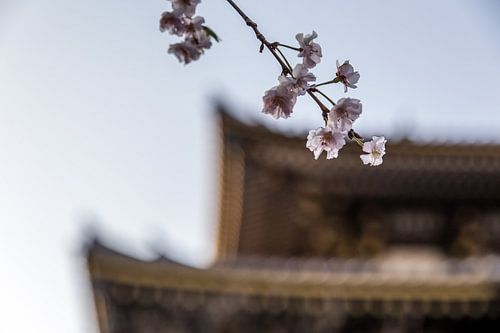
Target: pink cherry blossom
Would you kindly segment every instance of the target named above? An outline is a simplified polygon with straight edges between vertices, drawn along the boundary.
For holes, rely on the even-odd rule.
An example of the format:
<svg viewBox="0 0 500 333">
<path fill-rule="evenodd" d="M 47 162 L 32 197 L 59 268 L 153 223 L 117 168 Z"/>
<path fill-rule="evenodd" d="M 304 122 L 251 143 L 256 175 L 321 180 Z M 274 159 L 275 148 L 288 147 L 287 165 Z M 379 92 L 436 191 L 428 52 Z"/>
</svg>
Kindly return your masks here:
<svg viewBox="0 0 500 333">
<path fill-rule="evenodd" d="M 177 10 L 188 17 L 192 17 L 195 13 L 196 7 L 201 1 L 202 0 L 171 0 L 172 4 L 172 9 Z"/>
<path fill-rule="evenodd" d="M 344 90 L 345 94 L 348 90 L 348 86 L 350 88 L 357 88 L 356 84 L 359 80 L 360 76 L 359 72 L 354 72 L 354 69 L 347 59 L 341 66 L 338 60 L 336 62 L 337 68 L 336 79 L 344 84 Z"/>
<path fill-rule="evenodd" d="M 373 136 L 371 141 L 364 143 L 362 150 L 368 154 L 359 155 L 364 165 L 368 164 L 371 166 L 377 166 L 383 163 L 383 158 L 382 158 L 385 154 L 385 145 L 387 141 L 384 136 Z"/>
<path fill-rule="evenodd" d="M 197 46 L 187 39 L 186 41 L 179 43 L 171 44 L 168 50 L 168 53 L 172 53 L 177 57 L 179 61 L 185 64 L 188 64 L 193 61 L 198 60 L 202 52 Z"/>
<path fill-rule="evenodd" d="M 185 31 L 186 35 L 185 39 L 190 41 L 200 49 L 209 49 L 212 44 L 208 35 L 203 25 L 205 20 L 202 16 L 197 16 L 193 18 L 184 18 L 183 20 L 186 28 Z"/>
<path fill-rule="evenodd" d="M 303 57 L 303 64 L 308 68 L 313 68 L 321 61 L 322 53 L 320 45 L 312 41 L 318 36 L 314 30 L 312 33 L 305 36 L 302 32 L 296 35 L 296 39 L 299 43 L 301 50 L 298 55 L 299 57 Z"/>
<path fill-rule="evenodd" d="M 191 39 L 188 37 L 186 37 L 186 40 L 188 40 L 192 42 L 203 54 L 203 49 L 210 49 L 212 45 L 212 43 L 208 35 L 205 34 L 205 35 L 200 34 L 196 39 Z"/>
<path fill-rule="evenodd" d="M 284 87 L 280 85 L 265 92 L 263 99 L 264 103 L 263 113 L 269 114 L 275 118 L 288 118 L 291 114 L 296 101 L 297 96 L 295 92 Z"/>
<path fill-rule="evenodd" d="M 160 24 L 159 28 L 161 32 L 167 31 L 171 34 L 181 36 L 185 33 L 186 27 L 184 23 L 181 15 L 179 11 L 175 11 L 171 12 L 163 12 L 160 20 Z"/>
<path fill-rule="evenodd" d="M 329 159 L 337 158 L 339 150 L 345 145 L 345 139 L 343 134 L 336 129 L 330 126 L 325 127 L 321 127 L 310 131 L 307 138 L 306 148 L 313 152 L 315 159 L 318 159 L 324 150 L 326 153 L 326 158 Z"/>
<path fill-rule="evenodd" d="M 207 35 L 206 34 L 205 29 L 204 31 L 203 24 L 205 23 L 205 19 L 201 16 L 197 16 L 193 18 L 188 17 L 184 17 L 183 20 L 184 24 L 186 28 L 186 34 L 191 37 L 196 38 L 198 35 L 203 34 Z"/>
<path fill-rule="evenodd" d="M 286 87 L 291 90 L 293 90 L 299 95 L 305 95 L 306 91 L 310 86 L 308 82 L 315 82 L 316 78 L 313 73 L 308 72 L 308 68 L 302 64 L 297 64 L 292 72 L 292 77 L 282 75 L 278 78 L 281 85 Z"/>
<path fill-rule="evenodd" d="M 343 132 L 350 130 L 352 128 L 352 124 L 359 116 L 362 112 L 362 105 L 360 100 L 352 98 L 340 98 L 337 103 L 331 110 L 329 114 L 329 120 L 333 126 Z"/>
</svg>

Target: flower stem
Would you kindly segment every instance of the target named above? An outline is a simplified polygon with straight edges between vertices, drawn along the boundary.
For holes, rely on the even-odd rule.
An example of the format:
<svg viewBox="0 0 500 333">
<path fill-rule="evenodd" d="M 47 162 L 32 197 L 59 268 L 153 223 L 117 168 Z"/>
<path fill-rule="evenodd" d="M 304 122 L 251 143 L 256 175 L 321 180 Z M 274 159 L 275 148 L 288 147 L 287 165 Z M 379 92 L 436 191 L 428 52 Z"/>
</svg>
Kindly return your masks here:
<svg viewBox="0 0 500 333">
<path fill-rule="evenodd" d="M 363 147 L 364 143 L 362 136 L 360 135 L 352 129 L 350 129 L 348 133 L 348 137 L 353 141 L 357 143 L 360 147 Z"/>
<path fill-rule="evenodd" d="M 352 140 L 357 143 L 360 147 L 363 147 L 364 144 L 362 140 L 357 138 L 353 138 Z"/>
<path fill-rule="evenodd" d="M 328 122 L 328 115 L 330 111 L 318 98 L 311 90 L 307 90 L 308 95 L 317 103 L 320 108 L 322 112 L 322 116 L 326 126 Z"/>
<path fill-rule="evenodd" d="M 338 83 L 337 82 L 334 78 L 333 80 L 328 81 L 313 85 L 315 86 L 313 87 L 317 87 L 330 84 L 334 83 Z"/>
<path fill-rule="evenodd" d="M 272 45 L 280 46 L 290 49 L 300 52 L 303 51 L 303 50 L 304 49 L 295 47 L 285 44 L 283 44 L 279 42 L 275 42 L 271 44 L 274 44 Z"/>
<path fill-rule="evenodd" d="M 276 47 L 276 50 L 281 56 L 284 61 L 288 67 L 289 72 L 293 79 L 292 68 L 292 67 L 285 56 L 278 47 L 277 49 Z"/>
<path fill-rule="evenodd" d="M 242 18 L 245 22 L 254 32 L 257 39 L 261 42 L 263 46 L 267 48 L 278 62 L 281 65 L 283 73 L 288 73 L 292 75 L 290 66 L 283 60 L 280 57 L 273 46 L 264 36 L 258 29 L 256 23 L 249 18 L 233 0 L 226 0 L 231 6 Z M 322 112 L 322 116 L 324 120 L 326 125 L 328 118 L 328 114 L 330 110 L 324 105 L 312 91 L 307 90 L 308 95 L 317 103 L 320 108 Z"/>
<path fill-rule="evenodd" d="M 313 86 L 313 87 L 309 89 L 313 91 L 313 92 L 317 92 L 318 93 L 321 95 L 326 99 L 334 106 L 337 104 L 329 97 L 324 93 L 318 89 L 315 87 L 317 86 Z"/>
</svg>

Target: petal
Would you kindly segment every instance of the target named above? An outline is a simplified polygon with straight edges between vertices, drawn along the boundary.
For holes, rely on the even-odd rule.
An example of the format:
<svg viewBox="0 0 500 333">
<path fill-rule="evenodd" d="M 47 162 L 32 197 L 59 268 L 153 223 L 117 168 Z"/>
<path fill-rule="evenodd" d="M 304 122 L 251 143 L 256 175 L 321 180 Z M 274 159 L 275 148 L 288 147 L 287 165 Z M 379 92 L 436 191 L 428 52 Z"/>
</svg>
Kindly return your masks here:
<svg viewBox="0 0 500 333">
<path fill-rule="evenodd" d="M 367 141 L 369 142 L 364 142 L 362 149 L 362 151 L 366 152 L 367 153 L 372 153 L 373 151 L 373 142 L 371 141 Z"/>
<path fill-rule="evenodd" d="M 371 164 L 373 163 L 373 155 L 369 154 L 364 154 L 360 155 L 360 157 L 364 165 Z"/>
<path fill-rule="evenodd" d="M 339 157 L 338 156 L 338 149 L 332 149 L 328 151 L 326 157 L 327 159 L 331 159 Z"/>
<path fill-rule="evenodd" d="M 303 33 L 297 33 L 295 37 L 296 39 L 299 43 L 300 44 L 302 45 L 304 42 L 304 37 Z"/>
<path fill-rule="evenodd" d="M 360 77 L 360 76 L 359 72 L 355 72 L 351 74 L 350 74 L 348 78 L 348 81 L 353 84 L 355 84 L 359 81 Z"/>
<path fill-rule="evenodd" d="M 317 160 L 323 151 L 323 148 L 321 147 L 317 147 L 319 148 L 316 148 L 313 152 L 315 159 Z"/>
<path fill-rule="evenodd" d="M 313 29 L 312 33 L 305 36 L 304 41 L 305 44 L 310 44 L 312 40 L 316 38 L 318 36 L 316 32 Z"/>
<path fill-rule="evenodd" d="M 383 162 L 383 160 L 381 156 L 377 157 L 376 157 L 373 159 L 372 166 L 377 166 L 382 164 Z"/>
</svg>

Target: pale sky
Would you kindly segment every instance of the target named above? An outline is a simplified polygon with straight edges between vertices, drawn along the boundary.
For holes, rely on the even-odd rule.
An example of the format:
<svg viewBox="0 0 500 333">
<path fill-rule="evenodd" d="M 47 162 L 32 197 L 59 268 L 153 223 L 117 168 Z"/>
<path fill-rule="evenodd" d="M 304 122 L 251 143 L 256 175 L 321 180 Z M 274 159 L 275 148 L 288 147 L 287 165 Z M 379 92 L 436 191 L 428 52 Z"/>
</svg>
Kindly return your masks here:
<svg viewBox="0 0 500 333">
<path fill-rule="evenodd" d="M 264 122 L 283 131 L 298 133 L 322 125 L 318 109 L 306 96 L 298 101 L 292 119 L 275 121 L 260 113 L 263 92 L 276 84 L 279 68 L 269 54 L 258 54 L 259 43 L 224 0 L 204 0 L 198 11 L 223 40 L 206 53 L 199 62 L 184 66 L 166 52 L 169 43 L 177 42 L 175 37 L 158 32 L 158 16 L 171 5 L 167 1 L 97 0 L 0 0 L 0 314 L 0 331 L 82 333 L 96 331 L 81 252 L 85 229 L 92 226 L 114 245 L 143 257 L 151 256 L 151 244 L 161 244 L 173 258 L 195 265 L 207 264 L 213 256 L 215 223 L 217 158 L 212 100 L 224 98 L 241 118 Z M 357 129 L 360 133 L 394 135 L 410 130 L 412 137 L 424 140 L 500 140 L 500 5 L 494 0 L 353 1 L 239 0 L 241 5 L 270 39 L 293 44 L 295 33 L 317 31 L 324 57 L 314 72 L 321 82 L 332 78 L 336 60 L 349 59 L 361 74 L 359 88 L 348 95 L 362 100 L 364 108 Z M 335 100 L 343 95 L 340 86 L 324 88 Z"/>
</svg>

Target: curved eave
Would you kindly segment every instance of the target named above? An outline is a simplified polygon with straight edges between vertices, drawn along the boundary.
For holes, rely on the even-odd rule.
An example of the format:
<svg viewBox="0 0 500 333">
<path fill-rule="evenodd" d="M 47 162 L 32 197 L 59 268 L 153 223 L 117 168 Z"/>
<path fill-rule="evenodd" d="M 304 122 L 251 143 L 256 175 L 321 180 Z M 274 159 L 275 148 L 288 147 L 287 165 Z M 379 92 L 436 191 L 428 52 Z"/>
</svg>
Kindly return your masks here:
<svg viewBox="0 0 500 333">
<path fill-rule="evenodd" d="M 480 276 L 463 276 L 405 277 L 347 273 L 288 271 L 274 270 L 219 268 L 199 269 L 164 260 L 160 261 L 146 262 L 114 253 L 92 253 L 88 259 L 89 272 L 94 283 L 109 283 L 159 289 L 169 289 L 222 294 L 235 294 L 267 297 L 272 296 L 296 298 L 352 300 L 416 301 L 429 302 L 435 301 L 458 302 L 489 302 L 497 299 L 498 284 Z"/>
</svg>

